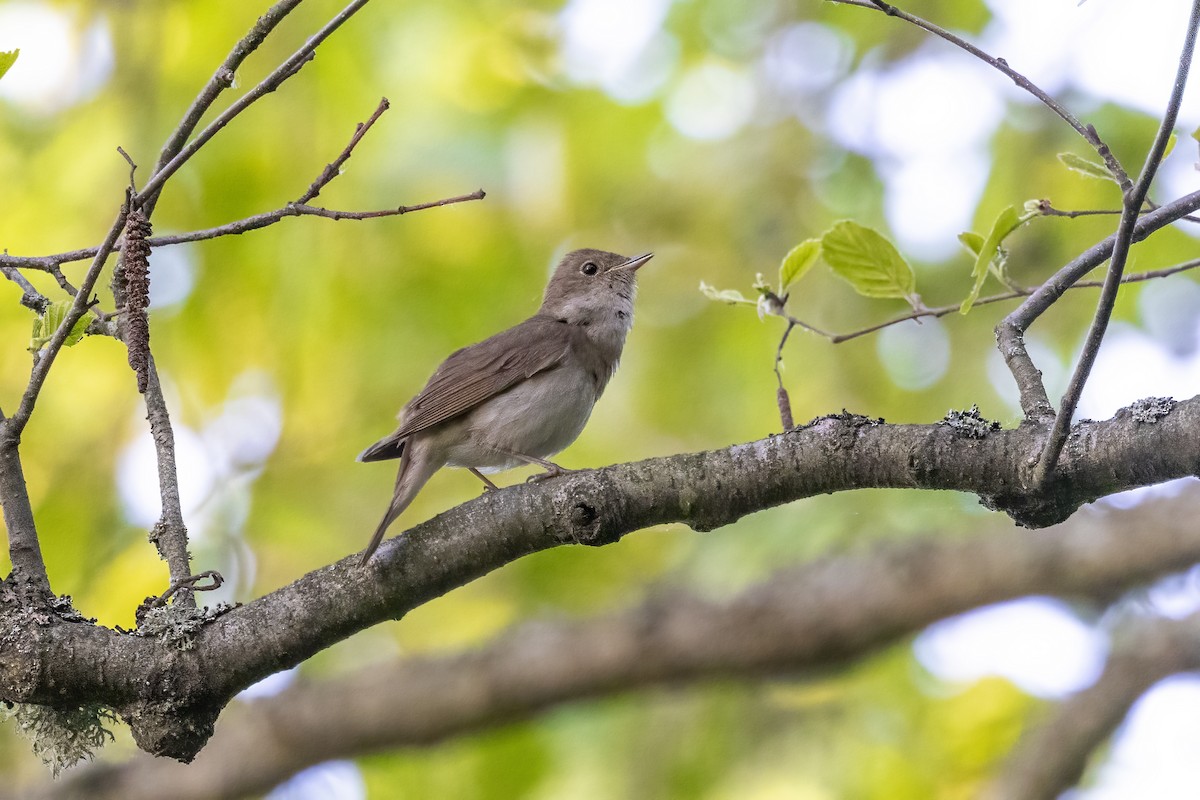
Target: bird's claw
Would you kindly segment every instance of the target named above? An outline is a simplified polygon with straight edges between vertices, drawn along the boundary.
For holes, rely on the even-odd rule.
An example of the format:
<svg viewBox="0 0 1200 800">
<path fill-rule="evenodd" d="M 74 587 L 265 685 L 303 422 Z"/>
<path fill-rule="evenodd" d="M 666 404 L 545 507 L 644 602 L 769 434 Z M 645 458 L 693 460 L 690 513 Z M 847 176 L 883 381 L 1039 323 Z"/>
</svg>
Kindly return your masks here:
<svg viewBox="0 0 1200 800">
<path fill-rule="evenodd" d="M 551 469 L 548 469 L 544 472 L 533 475 L 526 479 L 526 483 L 538 483 L 572 473 L 578 472 L 578 470 L 570 469 L 557 466 Z"/>
</svg>

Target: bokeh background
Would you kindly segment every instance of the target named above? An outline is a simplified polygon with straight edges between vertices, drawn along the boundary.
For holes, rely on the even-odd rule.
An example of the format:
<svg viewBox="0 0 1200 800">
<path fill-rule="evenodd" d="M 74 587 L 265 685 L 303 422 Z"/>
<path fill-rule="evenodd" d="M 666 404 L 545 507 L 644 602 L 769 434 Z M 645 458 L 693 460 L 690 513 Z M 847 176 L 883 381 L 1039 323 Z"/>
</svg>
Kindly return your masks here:
<svg viewBox="0 0 1200 800">
<path fill-rule="evenodd" d="M 779 431 L 772 361 L 783 323 L 700 295 L 699 281 L 751 294 L 756 272 L 771 277 L 790 247 L 848 216 L 887 232 L 917 269 L 918 290 L 929 305 L 958 302 L 970 287 L 971 259 L 956 242 L 959 231 L 985 231 L 1003 207 L 1046 196 L 1063 209 L 1116 207 L 1115 187 L 1065 170 L 1055 154 L 1090 151 L 1062 122 L 970 56 L 878 12 L 806 0 L 572 0 L 549 2 L 415 1 L 371 4 L 320 49 L 316 61 L 220 134 L 170 182 L 155 214 L 156 234 L 204 228 L 279 207 L 300 195 L 385 94 L 393 105 L 318 202 L 355 211 L 422 202 L 485 188 L 486 200 L 369 222 L 290 219 L 261 232 L 154 251 L 152 339 L 174 418 L 187 518 L 197 563 L 229 579 L 217 600 L 248 600 L 361 548 L 389 499 L 393 467 L 354 464 L 355 453 L 393 428 L 393 416 L 446 354 L 531 314 L 555 259 L 576 246 L 657 254 L 642 274 L 636 321 L 621 368 L 564 466 L 587 467 L 728 445 Z M 1107 652 L 1107 629 L 1097 610 L 1034 597 L 938 624 L 918 637 L 836 673 L 696 687 L 566 706 L 537 720 L 443 744 L 316 767 L 276 790 L 271 797 L 640 798 L 954 798 L 971 797 L 1042 705 L 1090 683 Z M 0 50 L 22 48 L 17 64 L 0 82 L 0 246 L 17 255 L 39 255 L 95 244 L 107 229 L 129 177 L 119 144 L 147 171 L 191 98 L 266 5 L 229 0 L 0 1 Z M 579 617 L 629 606 L 666 584 L 720 597 L 787 565 L 913 535 L 978 536 L 1010 524 L 961 494 L 872 491 L 817 498 L 760 514 L 705 536 L 675 525 L 640 532 L 602 550 L 567 546 L 520 560 L 409 615 L 332 647 L 297 670 L 312 679 L 406 655 L 472 647 L 527 617 Z M 25 467 L 54 588 L 104 624 L 132 626 L 135 606 L 165 587 L 166 572 L 145 537 L 158 512 L 153 455 L 133 377 L 117 342 L 89 337 L 58 361 L 25 438 Z M 1139 167 L 1170 89 L 1187 3 L 1042 0 L 942 3 L 918 0 L 904 6 L 1006 58 L 1097 128 L 1131 171 Z M 1006 306 L 982 306 L 968 316 L 899 326 L 837 346 L 797 332 L 785 351 L 785 376 L 797 421 L 842 410 L 925 423 L 977 402 L 984 416 L 1013 424 L 1019 408 L 990 331 Z M 1200 388 L 1200 286 L 1184 275 L 1126 290 L 1080 415 L 1100 418 L 1143 395 L 1193 396 Z M 1182 796 L 1200 777 L 1192 751 L 1200 739 L 1200 681 L 1179 677 L 1156 688 L 1137 708 L 1077 797 Z M 1115 227 L 1111 218 L 1039 219 L 1010 240 L 1013 275 L 1032 285 Z M 867 300 L 819 268 L 792 292 L 791 311 L 825 330 L 852 331 L 906 311 L 899 301 Z M 1064 300 L 1030 332 L 1030 348 L 1057 396 L 1096 300 L 1083 290 Z M 0 287 L 0 404 L 14 404 L 28 375 L 31 316 L 10 283 Z M 240 70 L 237 88 L 251 87 L 340 7 L 329 0 L 310 0 Z M 1195 188 L 1197 94 L 1190 91 L 1155 197 L 1163 201 Z M 439 473 L 400 521 L 410 525 L 475 496 L 480 486 L 469 474 Z M 1131 271 L 1165 266 L 1195 255 L 1195 228 L 1173 228 L 1134 250 Z M 16 785 L 45 778 L 10 724 L 0 728 L 0 772 Z M 1193 580 L 1182 575 L 1142 599 L 1165 614 L 1198 606 Z M 1196 488 L 1187 481 L 1110 500 L 1128 506 Z M 121 758 L 133 750 L 121 731 L 103 758 Z M 278 675 L 247 694 L 270 693 L 296 677 Z"/>
</svg>

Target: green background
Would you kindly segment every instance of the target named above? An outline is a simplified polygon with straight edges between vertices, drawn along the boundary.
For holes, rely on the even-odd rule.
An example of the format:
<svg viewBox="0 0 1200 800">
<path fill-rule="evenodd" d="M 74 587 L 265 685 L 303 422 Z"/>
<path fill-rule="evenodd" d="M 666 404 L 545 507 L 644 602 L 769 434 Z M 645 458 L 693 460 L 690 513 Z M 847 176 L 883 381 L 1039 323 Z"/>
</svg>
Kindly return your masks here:
<svg viewBox="0 0 1200 800">
<path fill-rule="evenodd" d="M 672 4 L 663 27 L 678 48 L 674 71 L 648 98 L 625 103 L 564 73 L 559 45 L 560 4 L 448 1 L 372 3 L 322 47 L 315 62 L 225 130 L 170 182 L 153 219 L 159 234 L 213 226 L 281 206 L 300 195 L 385 94 L 393 105 L 317 203 L 359 211 L 417 203 L 485 188 L 486 200 L 367 222 L 289 219 L 267 230 L 181 247 L 195 283 L 185 299 L 152 313 L 152 342 L 179 430 L 208 431 L 239 398 L 265 400 L 263 427 L 282 426 L 269 457 L 223 463 L 202 502 L 188 509 L 197 569 L 218 568 L 232 579 L 224 599 L 248 600 L 360 549 L 389 501 L 393 466 L 353 462 L 360 449 L 391 430 L 394 415 L 446 354 L 532 314 L 554 259 L 575 246 L 657 254 L 641 275 L 636 320 L 620 369 L 580 439 L 557 460 L 575 469 L 723 446 L 779 431 L 772 364 L 783 323 L 700 295 L 699 281 L 752 294 L 756 272 L 771 278 L 789 248 L 849 216 L 886 232 L 878 167 L 868 156 L 846 152 L 772 93 L 758 66 L 771 36 L 806 19 L 826 25 L 846 46 L 839 80 L 867 61 L 885 66 L 928 44 L 923 34 L 875 12 L 816 3 L 697 0 Z M 903 644 L 839 672 L 671 690 L 570 705 L 530 722 L 428 748 L 375 755 L 360 761 L 368 787 L 378 796 L 482 798 L 969 798 L 1015 740 L 1037 702 L 1001 678 L 948 687 L 931 678 Z M 410 614 L 344 641 L 299 668 L 311 679 L 410 654 L 451 651 L 486 641 L 525 617 L 577 617 L 630 606 L 664 583 L 719 597 L 819 554 L 860 551 L 881 538 L 980 535 L 1009 524 L 964 495 L 866 490 L 792 504 L 702 536 L 678 525 L 649 529 L 603 549 L 564 547 L 523 559 Z M 37 114 L 0 101 L 0 245 L 14 255 L 36 255 L 96 244 L 111 221 L 129 176 L 117 144 L 134 156 L 142 180 L 190 99 L 262 9 L 241 1 L 58 3 L 80 31 L 102 19 L 114 37 L 114 71 L 95 94 L 54 114 Z M 132 627 L 134 607 L 165 587 L 166 570 L 121 504 L 114 477 L 144 422 L 144 409 L 118 342 L 91 336 L 57 362 L 24 440 L 26 475 L 54 588 L 104 624 Z M 987 379 L 993 327 L 1008 305 L 991 305 L 943 321 L 951 348 L 942 378 L 916 391 L 896 384 L 884 360 L 922 359 L 920 351 L 881 352 L 877 335 L 835 345 L 797 331 L 785 351 L 785 376 L 797 422 L 845 409 L 898 422 L 930 422 L 977 402 L 984 415 L 1011 425 L 1016 412 Z M 1047 111 L 1016 105 L 989 143 L 992 166 L 973 229 L 985 233 L 1001 208 L 1044 196 L 1065 208 L 1116 205 L 1114 188 L 1065 170 L 1054 154 L 1087 147 Z M 759 90 L 751 119 L 731 136 L 707 142 L 684 137 L 665 115 L 671 89 L 690 69 L 714 64 L 740 72 Z M 824 329 L 847 332 L 905 312 L 904 302 L 862 298 L 820 266 L 792 291 L 791 311 Z M 1014 276 L 1033 284 L 1113 228 L 1111 219 L 1037 220 L 1010 241 Z M 12 284 L 0 287 L 0 406 L 13 407 L 28 376 L 31 316 Z M 250 87 L 340 7 L 310 0 L 238 71 L 238 89 Z M 1155 120 L 1117 107 L 1091 105 L 1088 114 L 1128 165 L 1139 164 Z M 966 252 L 933 264 L 912 258 L 919 291 L 929 305 L 957 303 L 972 285 Z M 1076 350 L 1095 297 L 1079 291 L 1038 324 L 1038 334 L 1064 361 Z M 479 482 L 463 471 L 437 474 L 400 521 L 396 531 L 476 496 Z M 971 36 L 990 20 L 980 3 L 915 2 L 906 7 Z M 16 783 L 41 779 L 44 771 L 9 727 L 0 730 L 0 769 Z M 1161 266 L 1186 257 L 1189 238 L 1172 229 L 1137 251 L 1141 265 Z M 1118 305 L 1117 318 L 1137 322 L 1136 287 Z M 105 758 L 133 749 L 121 732 Z"/>
</svg>

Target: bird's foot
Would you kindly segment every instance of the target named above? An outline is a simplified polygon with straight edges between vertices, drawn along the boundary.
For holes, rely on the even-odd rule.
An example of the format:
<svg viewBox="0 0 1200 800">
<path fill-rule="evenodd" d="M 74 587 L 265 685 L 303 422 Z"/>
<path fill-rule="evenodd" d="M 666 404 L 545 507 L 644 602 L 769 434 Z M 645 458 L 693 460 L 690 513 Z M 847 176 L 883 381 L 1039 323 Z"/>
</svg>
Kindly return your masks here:
<svg viewBox="0 0 1200 800">
<path fill-rule="evenodd" d="M 526 483 L 538 483 L 565 475 L 579 472 L 579 470 L 565 468 L 550 462 L 545 462 L 546 472 L 535 474 L 526 479 Z"/>
</svg>

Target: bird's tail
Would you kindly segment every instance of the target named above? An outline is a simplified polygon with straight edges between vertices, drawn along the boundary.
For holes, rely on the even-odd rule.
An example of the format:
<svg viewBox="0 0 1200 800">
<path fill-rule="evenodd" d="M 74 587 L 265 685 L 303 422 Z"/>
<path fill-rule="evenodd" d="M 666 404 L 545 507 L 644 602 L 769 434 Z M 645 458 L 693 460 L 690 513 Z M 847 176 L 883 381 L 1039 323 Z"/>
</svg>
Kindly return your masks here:
<svg viewBox="0 0 1200 800">
<path fill-rule="evenodd" d="M 368 545 L 360 557 L 359 566 L 365 566 L 381 543 L 388 528 L 405 510 L 432 475 L 442 464 L 434 463 L 425 449 L 417 446 L 410 440 L 404 445 L 393 497 L 387 510 L 375 531 Z"/>
</svg>

